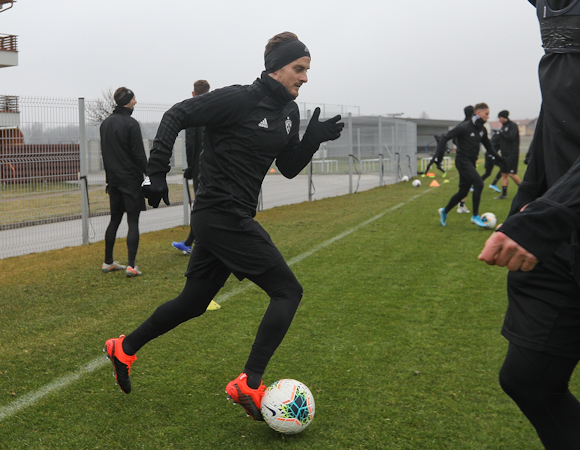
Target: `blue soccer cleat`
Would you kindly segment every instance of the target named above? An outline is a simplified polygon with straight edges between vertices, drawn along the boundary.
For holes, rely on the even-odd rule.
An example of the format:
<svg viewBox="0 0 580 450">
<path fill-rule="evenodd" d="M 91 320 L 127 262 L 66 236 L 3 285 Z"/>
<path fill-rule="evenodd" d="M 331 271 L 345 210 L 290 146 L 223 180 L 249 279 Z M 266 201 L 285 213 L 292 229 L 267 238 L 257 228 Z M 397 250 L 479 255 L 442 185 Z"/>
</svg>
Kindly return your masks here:
<svg viewBox="0 0 580 450">
<path fill-rule="evenodd" d="M 448 213 L 445 212 L 445 208 L 441 208 L 438 210 L 440 217 L 440 224 L 445 227 L 446 225 L 446 221 Z"/>
<path fill-rule="evenodd" d="M 483 221 L 479 215 L 475 216 L 472 216 L 471 218 L 471 222 L 479 226 L 480 227 L 487 228 L 487 226 L 486 222 Z"/>
<path fill-rule="evenodd" d="M 184 241 L 179 241 L 181 242 L 172 242 L 173 247 L 183 252 L 183 254 L 190 254 L 191 252 L 191 246 L 189 246 L 185 245 Z"/>
</svg>

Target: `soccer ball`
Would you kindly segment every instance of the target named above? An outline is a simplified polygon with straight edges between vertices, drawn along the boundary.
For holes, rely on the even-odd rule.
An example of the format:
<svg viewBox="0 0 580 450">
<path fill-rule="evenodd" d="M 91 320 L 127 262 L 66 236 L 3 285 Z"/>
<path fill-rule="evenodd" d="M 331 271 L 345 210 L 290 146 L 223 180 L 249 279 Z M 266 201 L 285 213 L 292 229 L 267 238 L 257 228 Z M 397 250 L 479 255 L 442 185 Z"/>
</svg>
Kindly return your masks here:
<svg viewBox="0 0 580 450">
<path fill-rule="evenodd" d="M 296 434 L 301 432 L 309 426 L 315 414 L 315 404 L 313 396 L 308 387 L 299 381 L 292 379 L 281 379 L 267 387 L 261 402 L 261 412 L 266 423 L 273 429 L 284 434 Z"/>
<path fill-rule="evenodd" d="M 405 175 L 401 178 L 401 181 L 406 182 L 410 181 L 409 180 L 409 177 Z"/>
<path fill-rule="evenodd" d="M 421 181 L 417 179 L 415 179 L 412 183 L 412 184 L 414 187 L 418 187 L 421 186 Z"/>
<path fill-rule="evenodd" d="M 495 229 L 495 227 L 497 223 L 497 220 L 496 215 L 490 212 L 485 213 L 481 215 L 481 220 L 486 223 L 486 228 L 491 229 Z"/>
</svg>

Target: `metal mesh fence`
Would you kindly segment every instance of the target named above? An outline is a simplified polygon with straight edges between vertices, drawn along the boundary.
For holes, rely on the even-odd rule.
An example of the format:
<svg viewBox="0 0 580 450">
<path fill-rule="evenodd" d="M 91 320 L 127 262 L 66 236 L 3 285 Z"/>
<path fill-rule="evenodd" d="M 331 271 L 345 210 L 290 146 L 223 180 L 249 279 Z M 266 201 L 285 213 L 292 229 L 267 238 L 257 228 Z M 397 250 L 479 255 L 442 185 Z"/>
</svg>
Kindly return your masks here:
<svg viewBox="0 0 580 450">
<path fill-rule="evenodd" d="M 105 190 L 105 174 L 101 155 L 99 129 L 99 109 L 103 118 L 108 115 L 107 106 L 100 100 L 0 96 L 0 259 L 8 257 L 101 241 L 109 221 L 109 200 Z M 416 125 L 405 120 L 374 117 L 353 117 L 352 112 L 357 113 L 356 108 L 337 105 L 323 105 L 321 119 L 348 111 L 343 119 L 347 125 L 340 139 L 322 144 L 312 161 L 294 180 L 288 180 L 278 174 L 274 164 L 264 181 L 259 209 L 350 193 L 398 181 L 402 176 L 416 174 Z M 176 139 L 168 180 L 172 207 L 151 208 L 141 214 L 140 232 L 146 232 L 188 224 L 190 192 L 181 175 L 185 160 L 184 131 Z M 161 118 L 170 105 L 138 102 L 132 115 L 140 124 L 146 151 L 148 155 Z M 302 116 L 301 133 L 305 131 L 311 109 L 307 104 L 299 104 Z M 127 225 L 123 222 L 117 234 L 119 238 L 127 236 Z"/>
</svg>

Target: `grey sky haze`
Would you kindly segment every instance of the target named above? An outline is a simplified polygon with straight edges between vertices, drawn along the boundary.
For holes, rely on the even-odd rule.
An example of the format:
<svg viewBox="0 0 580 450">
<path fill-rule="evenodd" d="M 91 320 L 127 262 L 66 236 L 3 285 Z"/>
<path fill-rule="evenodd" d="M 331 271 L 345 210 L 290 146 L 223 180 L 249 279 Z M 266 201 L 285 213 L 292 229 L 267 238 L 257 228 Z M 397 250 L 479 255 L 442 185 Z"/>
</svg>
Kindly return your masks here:
<svg viewBox="0 0 580 450">
<path fill-rule="evenodd" d="M 0 33 L 18 35 L 19 67 L 0 69 L 0 95 L 99 98 L 104 90 L 124 85 L 135 91 L 138 101 L 172 104 L 189 97 L 194 80 L 206 78 L 213 89 L 233 84 L 249 84 L 263 71 L 263 51 L 268 38 L 282 31 L 294 31 L 311 50 L 312 60 L 308 83 L 302 87 L 298 102 L 358 105 L 362 115 L 402 113 L 407 117 L 419 117 L 424 111 L 430 118 L 460 120 L 464 105 L 485 101 L 490 105 L 492 119 L 503 109 L 509 109 L 514 120 L 537 117 L 541 105 L 536 67 L 543 52 L 534 8 L 525 0 L 295 0 L 291 2 L 247 0 L 213 0 L 209 2 L 174 0 L 155 1 L 151 0 L 17 0 L 13 8 L 0 14 Z"/>
</svg>

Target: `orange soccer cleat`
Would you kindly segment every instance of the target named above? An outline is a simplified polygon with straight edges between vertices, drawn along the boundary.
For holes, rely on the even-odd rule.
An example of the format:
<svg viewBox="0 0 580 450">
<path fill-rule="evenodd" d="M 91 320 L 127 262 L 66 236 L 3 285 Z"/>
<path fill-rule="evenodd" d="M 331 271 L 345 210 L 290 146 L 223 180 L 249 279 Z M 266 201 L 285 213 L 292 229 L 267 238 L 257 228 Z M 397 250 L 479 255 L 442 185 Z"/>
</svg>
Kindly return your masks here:
<svg viewBox="0 0 580 450">
<path fill-rule="evenodd" d="M 107 340 L 103 349 L 112 363 L 117 384 L 124 393 L 129 394 L 131 391 L 131 383 L 129 377 L 132 363 L 137 360 L 137 356 L 135 355 L 130 356 L 125 354 L 122 348 L 122 343 L 126 335 L 120 335 L 119 338 L 111 339 Z"/>
<path fill-rule="evenodd" d="M 260 411 L 262 398 L 266 388 L 262 381 L 257 389 L 251 389 L 247 384 L 247 373 L 241 373 L 236 379 L 227 384 L 226 391 L 229 399 L 233 400 L 234 404 L 237 403 L 241 405 L 245 410 L 247 414 L 255 420 L 263 421 L 264 420 Z"/>
</svg>

